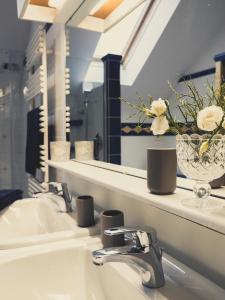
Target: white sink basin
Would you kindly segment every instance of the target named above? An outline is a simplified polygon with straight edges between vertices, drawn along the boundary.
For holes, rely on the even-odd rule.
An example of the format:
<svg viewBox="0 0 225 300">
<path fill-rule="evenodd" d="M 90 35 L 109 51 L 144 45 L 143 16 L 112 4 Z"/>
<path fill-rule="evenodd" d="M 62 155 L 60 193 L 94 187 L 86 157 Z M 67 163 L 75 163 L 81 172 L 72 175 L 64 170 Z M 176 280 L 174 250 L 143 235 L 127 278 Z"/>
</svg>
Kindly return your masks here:
<svg viewBox="0 0 225 300">
<path fill-rule="evenodd" d="M 98 249 L 100 245 L 98 238 L 88 237 L 74 240 L 63 241 L 46 245 L 42 245 L 5 251 L 5 253 L 0 255 L 1 299 L 8 300 L 89 300 L 144 300 L 148 299 L 155 300 L 225 300 L 225 291 L 219 287 L 170 257 L 165 255 L 164 262 L 164 268 L 166 281 L 166 285 L 159 289 L 149 289 L 142 286 L 139 274 L 126 264 L 120 263 L 109 263 L 101 267 L 98 267 L 92 264 L 91 254 L 91 250 Z"/>
<path fill-rule="evenodd" d="M 18 200 L 0 213 L 0 249 L 7 249 L 42 243 L 49 242 L 81 236 L 96 235 L 99 230 L 99 225 L 88 228 L 81 228 L 77 225 L 75 212 L 69 214 L 61 212 L 65 210 L 65 203 L 60 197 L 52 196 L 53 197 L 39 198 L 33 198 Z"/>
</svg>

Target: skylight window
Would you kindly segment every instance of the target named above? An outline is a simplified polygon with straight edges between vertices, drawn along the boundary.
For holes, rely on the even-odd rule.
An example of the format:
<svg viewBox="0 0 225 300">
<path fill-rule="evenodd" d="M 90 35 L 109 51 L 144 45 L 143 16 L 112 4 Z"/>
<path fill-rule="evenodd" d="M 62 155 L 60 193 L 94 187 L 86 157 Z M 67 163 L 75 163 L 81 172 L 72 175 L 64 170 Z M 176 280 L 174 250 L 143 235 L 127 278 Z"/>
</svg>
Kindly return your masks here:
<svg viewBox="0 0 225 300">
<path fill-rule="evenodd" d="M 143 11 L 146 7 L 146 3 L 144 2 L 134 10 L 113 27 L 101 35 L 94 54 L 94 58 L 101 58 L 109 53 L 113 54 L 122 55 L 126 47 L 129 42 L 138 22 L 143 15 Z M 122 3 L 125 5 L 127 1 L 126 0 Z"/>
<path fill-rule="evenodd" d="M 68 26 L 77 27 L 93 31 L 101 32 L 105 32 L 112 29 L 115 25 L 119 23 L 125 18 L 129 15 L 135 10 L 142 4 L 152 0 L 92 0 L 88 0 L 83 2 L 83 3 L 77 11 L 69 20 L 67 24 Z"/>
<path fill-rule="evenodd" d="M 123 59 L 123 65 L 121 68 L 121 85 L 132 85 L 149 57 L 153 51 L 165 29 L 177 8 L 181 0 L 167 1 L 157 1 L 149 0 L 144 2 L 109 30 L 102 34 L 95 50 L 94 55 L 95 60 L 91 63 L 84 79 L 87 82 L 103 82 L 103 63 L 97 63 L 97 61 L 107 54 L 111 54 L 122 55 Z M 114 14 L 112 13 L 107 19 Z"/>
</svg>

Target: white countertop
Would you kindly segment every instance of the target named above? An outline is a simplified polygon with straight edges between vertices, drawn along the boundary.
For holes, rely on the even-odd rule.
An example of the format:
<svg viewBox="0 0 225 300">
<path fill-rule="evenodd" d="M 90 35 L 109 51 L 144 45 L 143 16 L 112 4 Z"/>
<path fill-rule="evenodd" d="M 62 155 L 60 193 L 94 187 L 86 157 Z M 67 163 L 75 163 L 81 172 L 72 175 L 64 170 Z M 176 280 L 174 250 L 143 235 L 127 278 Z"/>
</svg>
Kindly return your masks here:
<svg viewBox="0 0 225 300">
<path fill-rule="evenodd" d="M 87 165 L 94 166 L 112 171 L 118 172 L 124 174 L 142 178 L 147 180 L 147 171 L 142 169 L 138 169 L 131 167 L 123 166 L 109 163 L 100 161 L 93 160 L 85 161 L 81 161 L 73 159 L 72 161 L 80 163 Z M 192 191 L 195 181 L 190 179 L 179 177 L 177 177 L 177 187 L 179 187 Z M 217 189 L 212 189 L 211 194 L 211 195 L 225 199 L 225 186 Z"/>
<path fill-rule="evenodd" d="M 157 195 L 149 193 L 147 186 L 146 179 L 139 177 L 146 177 L 146 171 L 142 170 L 137 170 L 136 177 L 132 174 L 132 176 L 128 175 L 132 168 L 128 168 L 121 166 L 109 165 L 115 168 L 115 170 L 106 169 L 104 163 L 101 167 L 75 161 L 56 162 L 48 161 L 48 165 L 50 166 L 80 177 L 91 182 L 101 185 L 112 190 L 116 190 L 128 196 L 137 200 L 146 202 L 153 206 L 168 212 L 179 216 L 197 223 L 217 231 L 221 233 L 225 234 L 225 200 L 217 198 L 214 201 L 220 203 L 224 206 L 220 209 L 208 210 L 201 210 L 188 207 L 181 204 L 181 200 L 188 198 L 193 196 L 192 191 L 186 190 L 182 188 L 177 188 L 174 194 L 170 195 Z M 182 186 L 185 188 L 189 189 L 193 186 L 193 181 L 179 177 L 177 181 L 178 186 Z M 212 194 L 225 195 L 225 188 L 214 190 Z M 124 172 L 120 173 L 122 168 Z"/>
</svg>

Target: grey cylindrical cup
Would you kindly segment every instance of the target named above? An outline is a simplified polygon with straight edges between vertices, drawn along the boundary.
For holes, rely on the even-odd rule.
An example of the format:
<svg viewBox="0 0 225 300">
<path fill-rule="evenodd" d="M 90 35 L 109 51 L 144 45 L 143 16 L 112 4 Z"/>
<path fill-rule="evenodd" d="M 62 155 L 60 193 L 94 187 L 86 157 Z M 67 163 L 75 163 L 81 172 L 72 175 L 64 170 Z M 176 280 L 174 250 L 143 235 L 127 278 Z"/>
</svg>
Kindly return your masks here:
<svg viewBox="0 0 225 300">
<path fill-rule="evenodd" d="M 225 185 L 225 175 L 222 176 L 210 182 L 211 189 L 212 188 L 218 188 Z"/>
<path fill-rule="evenodd" d="M 84 195 L 82 196 L 78 196 L 76 199 L 76 206 L 77 220 L 78 226 L 83 227 L 87 227 L 91 226 L 95 224 L 94 217 L 94 203 L 93 198 L 92 196 Z"/>
<path fill-rule="evenodd" d="M 124 237 L 123 233 L 122 235 L 108 236 L 104 234 L 105 230 L 110 228 L 124 226 L 124 215 L 122 211 L 116 210 L 106 210 L 101 213 L 101 237 L 103 245 L 104 248 L 108 248 L 112 247 L 121 246 L 125 245 Z"/>
<path fill-rule="evenodd" d="M 147 181 L 148 187 L 151 193 L 160 194 L 170 194 L 174 192 L 176 188 L 177 166 L 176 149 L 169 148 L 167 149 L 147 149 Z"/>
</svg>

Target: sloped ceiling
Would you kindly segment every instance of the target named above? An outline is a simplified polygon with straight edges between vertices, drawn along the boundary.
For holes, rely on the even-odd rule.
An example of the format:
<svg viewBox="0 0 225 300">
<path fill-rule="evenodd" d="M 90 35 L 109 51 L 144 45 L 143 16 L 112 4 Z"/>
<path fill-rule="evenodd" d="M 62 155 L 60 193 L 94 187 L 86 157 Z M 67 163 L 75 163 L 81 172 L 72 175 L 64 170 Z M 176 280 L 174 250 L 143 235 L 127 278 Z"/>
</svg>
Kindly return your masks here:
<svg viewBox="0 0 225 300">
<path fill-rule="evenodd" d="M 132 87 L 122 86 L 122 96 L 129 98 L 131 101 L 134 100 L 137 91 L 144 96 L 151 94 L 154 98 L 163 97 L 169 97 L 170 91 L 167 80 L 176 85 L 179 76 L 187 74 L 193 64 L 205 51 L 213 41 L 215 36 L 224 28 L 225 24 L 224 14 L 225 8 L 225 0 L 182 0 L 158 42 L 138 76 Z M 214 62 L 212 55 L 209 67 L 213 67 Z M 196 72 L 201 70 L 192 70 Z"/>
<path fill-rule="evenodd" d="M 26 21 L 19 20 L 17 16 L 17 5 L 16 0 L 1 0 L 0 7 L 0 49 L 13 50 L 21 51 L 25 50 L 28 42 L 30 26 L 30 22 Z"/>
</svg>

